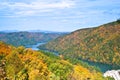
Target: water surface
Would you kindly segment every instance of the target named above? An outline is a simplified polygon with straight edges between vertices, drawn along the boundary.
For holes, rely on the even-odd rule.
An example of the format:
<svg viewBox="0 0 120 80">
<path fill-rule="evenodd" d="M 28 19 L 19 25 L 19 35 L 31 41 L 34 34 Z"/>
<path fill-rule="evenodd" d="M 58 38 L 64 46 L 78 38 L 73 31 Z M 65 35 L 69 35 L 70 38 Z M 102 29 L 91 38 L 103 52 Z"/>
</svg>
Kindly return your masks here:
<svg viewBox="0 0 120 80">
<path fill-rule="evenodd" d="M 109 70 L 112 70 L 115 69 L 113 70 L 117 69 L 115 70 L 120 69 L 120 66 L 113 65 L 102 63 L 94 62 L 86 60 L 78 59 L 80 60 L 87 63 L 92 66 L 96 66 L 96 67 L 100 68 L 100 69 L 103 73 Z M 38 43 L 34 45 L 29 45 L 25 47 L 28 48 L 32 48 L 34 50 L 39 50 L 38 46 L 45 44 L 46 43 Z M 58 56 L 59 55 L 58 52 L 57 52 L 46 50 L 43 51 L 52 52 L 54 55 Z"/>
<path fill-rule="evenodd" d="M 92 66 L 96 66 L 96 67 L 100 68 L 101 72 L 103 72 L 103 73 L 109 70 L 116 70 L 120 69 L 120 66 L 107 64 L 104 63 L 94 62 L 86 60 L 82 60 L 82 61 L 87 63 Z M 81 59 L 80 58 L 80 60 L 81 60 Z"/>
<path fill-rule="evenodd" d="M 41 45 L 46 44 L 44 43 L 36 43 L 38 44 L 31 45 L 27 45 L 26 48 L 31 48 L 33 50 L 39 50 L 38 46 L 39 47 Z"/>
</svg>

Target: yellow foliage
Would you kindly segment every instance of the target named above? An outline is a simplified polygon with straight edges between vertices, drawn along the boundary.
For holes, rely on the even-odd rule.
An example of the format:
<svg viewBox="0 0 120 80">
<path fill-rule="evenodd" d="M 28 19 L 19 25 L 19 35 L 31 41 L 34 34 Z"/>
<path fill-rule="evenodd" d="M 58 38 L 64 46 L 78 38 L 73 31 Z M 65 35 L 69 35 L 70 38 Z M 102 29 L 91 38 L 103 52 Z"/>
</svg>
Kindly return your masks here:
<svg viewBox="0 0 120 80">
<path fill-rule="evenodd" d="M 86 68 L 83 67 L 79 65 L 75 65 L 74 68 L 73 72 L 70 74 L 68 79 L 73 80 L 104 80 L 102 77 L 101 73 L 97 72 L 99 73 L 95 72 L 91 72 Z"/>
</svg>

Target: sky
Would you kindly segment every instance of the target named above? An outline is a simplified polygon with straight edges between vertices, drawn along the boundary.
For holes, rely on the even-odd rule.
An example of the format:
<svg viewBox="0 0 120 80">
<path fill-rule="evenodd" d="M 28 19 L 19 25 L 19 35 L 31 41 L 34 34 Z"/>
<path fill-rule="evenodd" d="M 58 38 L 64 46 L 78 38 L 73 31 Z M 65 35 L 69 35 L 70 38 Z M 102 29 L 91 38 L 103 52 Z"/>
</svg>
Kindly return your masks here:
<svg viewBox="0 0 120 80">
<path fill-rule="evenodd" d="M 69 31 L 73 31 L 79 29 L 85 28 L 94 27 L 110 22 L 117 20 L 119 17 L 120 19 L 120 1 L 118 0 L 0 0 L 0 31 L 5 30 L 17 30 L 21 31 L 34 30 L 38 30 L 55 31 L 64 32 Z"/>
</svg>

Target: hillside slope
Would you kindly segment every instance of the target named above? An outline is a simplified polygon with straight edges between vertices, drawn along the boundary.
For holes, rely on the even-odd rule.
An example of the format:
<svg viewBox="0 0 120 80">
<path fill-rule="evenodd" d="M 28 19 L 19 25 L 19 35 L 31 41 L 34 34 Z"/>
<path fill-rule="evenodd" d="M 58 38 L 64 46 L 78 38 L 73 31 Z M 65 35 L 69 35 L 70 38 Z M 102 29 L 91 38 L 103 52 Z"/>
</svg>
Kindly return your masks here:
<svg viewBox="0 0 120 80">
<path fill-rule="evenodd" d="M 15 46 L 22 46 L 20 45 L 24 46 L 36 44 L 42 42 L 47 42 L 56 38 L 62 35 L 67 34 L 65 33 L 58 33 L 60 32 L 56 33 L 58 32 L 54 33 L 50 33 L 38 32 L 9 32 L 11 33 L 0 32 L 0 40 L 6 42 L 6 43 L 11 44 Z"/>
<path fill-rule="evenodd" d="M 120 34 L 120 22 L 115 21 L 107 24 L 102 25 L 98 27 L 85 29 L 81 29 L 73 32 L 69 34 L 62 37 L 56 39 L 44 45 L 40 46 L 40 49 L 45 49 L 53 51 L 57 51 L 59 53 L 64 55 L 65 56 L 75 58 L 81 59 L 88 60 L 96 62 L 100 62 L 109 64 L 120 65 Z"/>
<path fill-rule="evenodd" d="M 10 46 L 2 42 L 0 42 L 0 80 L 113 80 L 109 78 L 104 78 L 101 73 L 102 72 L 97 71 L 94 67 L 87 65 L 84 64 L 86 63 L 80 63 L 74 64 L 69 62 L 69 60 L 65 60 L 59 57 L 47 52 L 39 51 L 34 51 L 30 49 L 24 49 L 26 48 L 19 46 L 21 47 L 15 48 L 17 47 Z M 7 55 L 6 52 L 4 50 L 8 50 Z M 7 48 L 8 47 L 10 48 Z"/>
</svg>

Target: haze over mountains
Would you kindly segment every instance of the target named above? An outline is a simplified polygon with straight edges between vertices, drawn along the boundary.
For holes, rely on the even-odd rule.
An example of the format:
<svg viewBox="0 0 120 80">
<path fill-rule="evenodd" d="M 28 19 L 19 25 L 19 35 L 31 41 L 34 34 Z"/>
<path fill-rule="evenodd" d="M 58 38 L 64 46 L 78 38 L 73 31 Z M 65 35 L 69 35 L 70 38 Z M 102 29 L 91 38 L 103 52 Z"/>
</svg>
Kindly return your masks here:
<svg viewBox="0 0 120 80">
<path fill-rule="evenodd" d="M 71 58 L 75 58 L 80 59 L 87 60 L 95 62 L 99 62 L 109 64 L 116 65 L 120 66 L 120 34 L 120 21 L 115 21 L 110 23 L 102 25 L 98 27 L 85 29 L 81 29 L 73 32 L 67 35 L 60 37 L 41 46 L 40 45 L 40 49 L 44 49 L 52 51 L 56 51 L 64 56 Z"/>
<path fill-rule="evenodd" d="M 1 30 L 0 32 L 8 33 L 17 32 L 39 32 L 43 33 L 41 32 L 46 33 L 68 33 L 70 32 L 65 32 L 53 31 L 41 30 L 21 30 L 23 31 L 19 30 Z"/>
</svg>

